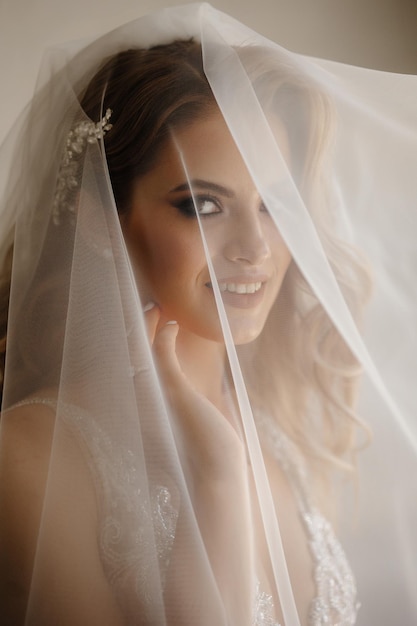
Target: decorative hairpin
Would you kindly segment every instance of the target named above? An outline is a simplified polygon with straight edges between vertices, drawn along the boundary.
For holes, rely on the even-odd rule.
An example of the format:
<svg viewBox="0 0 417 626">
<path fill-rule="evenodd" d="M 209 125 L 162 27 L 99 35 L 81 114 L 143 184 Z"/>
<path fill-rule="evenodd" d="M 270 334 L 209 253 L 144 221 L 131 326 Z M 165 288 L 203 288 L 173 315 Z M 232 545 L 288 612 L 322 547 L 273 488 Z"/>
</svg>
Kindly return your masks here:
<svg viewBox="0 0 417 626">
<path fill-rule="evenodd" d="M 59 170 L 53 204 L 52 217 L 53 223 L 58 226 L 61 222 L 61 213 L 64 211 L 75 212 L 74 201 L 74 191 L 79 187 L 79 172 L 81 157 L 88 143 L 92 144 L 103 137 L 113 127 L 109 122 L 113 110 L 107 109 L 103 118 L 97 123 L 88 120 L 84 120 L 76 124 L 68 133 L 64 152 Z"/>
</svg>

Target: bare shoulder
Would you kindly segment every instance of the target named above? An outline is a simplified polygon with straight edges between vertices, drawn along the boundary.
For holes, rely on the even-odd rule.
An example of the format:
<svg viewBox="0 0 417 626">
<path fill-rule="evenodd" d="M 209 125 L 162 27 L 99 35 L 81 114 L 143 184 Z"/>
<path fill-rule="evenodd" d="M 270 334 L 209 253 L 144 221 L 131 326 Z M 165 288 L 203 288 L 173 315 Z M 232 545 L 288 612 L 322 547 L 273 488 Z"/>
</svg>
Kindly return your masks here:
<svg viewBox="0 0 417 626">
<path fill-rule="evenodd" d="M 71 522 L 72 503 L 70 487 L 74 480 L 77 484 L 77 498 L 83 497 L 83 493 L 91 493 L 91 481 L 80 451 L 74 441 L 56 422 L 54 403 L 28 402 L 10 408 L 2 414 L 0 425 L 0 541 L 7 538 L 8 550 L 16 555 L 14 548 L 19 544 L 26 549 L 18 551 L 27 558 L 28 562 L 19 564 L 25 570 L 33 556 L 34 544 L 39 528 L 47 493 L 49 501 L 58 506 L 60 511 L 65 511 L 66 519 Z M 83 501 L 91 503 L 89 514 L 94 515 L 94 498 L 84 496 Z M 7 546 L 0 545 L 0 549 L 5 550 Z"/>
<path fill-rule="evenodd" d="M 91 482 L 88 470 L 85 465 L 82 454 L 76 441 L 57 419 L 54 401 L 40 401 L 36 398 L 29 398 L 24 402 L 17 405 L 2 413 L 0 424 L 0 507 L 3 502 L 8 503 L 4 510 L 14 516 L 23 515 L 35 524 L 42 508 L 48 476 L 48 471 L 53 462 L 53 473 L 61 482 L 66 477 L 76 480 L 79 497 L 91 488 Z M 53 494 L 54 484 L 48 484 L 48 496 Z M 62 490 L 56 497 L 61 493 L 68 498 L 68 491 Z"/>
<path fill-rule="evenodd" d="M 36 559 L 36 573 L 39 605 L 34 608 L 39 624 L 78 624 L 82 623 L 119 625 L 120 621 L 116 603 L 105 579 L 97 547 L 97 512 L 93 480 L 78 441 L 61 420 L 57 420 L 54 403 L 33 401 L 29 401 L 13 407 L 2 414 L 0 426 L 0 604 L 6 612 L 10 624 L 23 624 Z M 50 588 L 65 591 L 51 595 Z M 48 617 L 43 615 L 43 607 L 47 607 Z M 94 594 L 90 589 L 94 580 Z"/>
<path fill-rule="evenodd" d="M 31 476 L 29 483 L 35 486 L 37 479 L 41 481 L 51 462 L 52 441 L 54 448 L 54 456 L 57 450 L 62 463 L 71 463 L 71 460 L 83 468 L 81 451 L 77 441 L 69 430 L 62 419 L 56 420 L 56 403 L 54 395 L 49 391 L 30 397 L 2 412 L 0 419 L 0 481 L 4 479 L 4 472 L 7 472 L 7 479 L 11 481 L 27 473 Z"/>
<path fill-rule="evenodd" d="M 7 616 L 19 623 L 26 601 L 35 554 L 44 498 L 54 430 L 55 416 L 53 409 L 46 405 L 36 403 L 15 406 L 2 414 L 0 424 L 0 596 Z"/>
<path fill-rule="evenodd" d="M 12 470 L 13 474 L 29 471 L 42 472 L 48 467 L 55 422 L 55 412 L 52 405 L 40 403 L 29 403 L 15 406 L 2 413 L 0 424 L 0 477 L 4 479 L 3 473 Z M 13 478 L 9 474 L 8 479 Z"/>
</svg>

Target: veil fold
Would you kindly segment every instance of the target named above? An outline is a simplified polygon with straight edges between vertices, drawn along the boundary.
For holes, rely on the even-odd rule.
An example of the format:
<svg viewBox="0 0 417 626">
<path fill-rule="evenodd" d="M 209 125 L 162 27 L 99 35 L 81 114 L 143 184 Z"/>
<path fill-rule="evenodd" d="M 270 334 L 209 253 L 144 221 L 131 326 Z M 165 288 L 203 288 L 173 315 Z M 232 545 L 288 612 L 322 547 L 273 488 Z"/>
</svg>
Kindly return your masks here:
<svg viewBox="0 0 417 626">
<path fill-rule="evenodd" d="M 287 51 L 205 3 L 162 10 L 128 24 L 93 41 L 62 46 L 47 53 L 34 97 L 1 149 L 0 212 L 0 329 L 4 367 L 0 440 L 0 550 L 4 552 L 0 585 L 7 624 L 43 624 L 294 626 L 415 624 L 417 620 L 417 488 L 416 315 L 417 79 L 307 58 Z M 165 139 L 162 156 L 133 183 L 138 207 L 151 192 L 155 207 L 135 218 L 119 209 L 110 161 L 120 148 L 110 144 L 123 115 L 107 105 L 113 76 L 103 86 L 96 118 L 90 118 L 84 106 L 93 79 L 106 60 L 119 53 L 193 39 L 201 45 L 202 68 L 216 108 L 195 121 L 190 107 Z M 191 362 L 183 348 L 190 333 L 197 336 Z M 165 345 L 174 345 L 182 372 L 169 354 Z M 156 309 L 160 310 L 159 324 L 152 329 Z M 163 192 L 172 200 L 161 209 Z M 148 172 L 161 172 L 157 184 Z M 216 370 L 216 381 L 202 374 Z"/>
</svg>

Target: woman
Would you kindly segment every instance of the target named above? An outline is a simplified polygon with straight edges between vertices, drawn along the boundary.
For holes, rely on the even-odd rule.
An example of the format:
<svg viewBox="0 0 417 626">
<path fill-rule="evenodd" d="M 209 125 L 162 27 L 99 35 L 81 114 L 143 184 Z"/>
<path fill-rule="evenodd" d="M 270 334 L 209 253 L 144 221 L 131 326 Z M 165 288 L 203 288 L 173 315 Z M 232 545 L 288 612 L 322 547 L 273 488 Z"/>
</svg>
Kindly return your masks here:
<svg viewBox="0 0 417 626">
<path fill-rule="evenodd" d="M 328 519 L 351 526 L 352 508 L 332 511 L 347 478 L 354 476 L 356 450 L 370 436 L 353 403 L 360 361 L 380 384 L 352 319 L 358 317 L 369 288 L 368 270 L 356 247 L 346 241 L 342 202 L 353 171 L 343 162 L 345 178 L 328 179 L 330 158 L 338 160 L 339 143 L 333 144 L 334 117 L 356 111 L 346 100 L 339 103 L 334 81 L 266 42 L 262 45 L 240 26 L 205 6 L 162 13 L 102 38 L 59 67 L 36 97 L 27 121 L 25 148 L 10 178 L 4 221 L 13 227 L 13 273 L 4 270 L 8 316 L 1 444 L 1 495 L 2 603 L 9 624 L 331 624 L 356 624 L 357 603 L 355 578 Z M 386 418 L 391 438 L 403 453 L 398 470 L 412 468 L 416 460 L 395 421 Z M 403 531 L 395 536 L 404 541 L 412 510 L 397 517 Z M 365 537 L 370 514 L 364 518 L 361 501 L 358 516 Z M 404 599 L 395 614 L 414 615 Z M 383 601 L 375 608 L 371 588 L 368 615 L 376 615 Z M 401 584 L 402 598 L 407 597 L 408 572 Z M 380 469 L 372 458 L 372 478 Z"/>
</svg>

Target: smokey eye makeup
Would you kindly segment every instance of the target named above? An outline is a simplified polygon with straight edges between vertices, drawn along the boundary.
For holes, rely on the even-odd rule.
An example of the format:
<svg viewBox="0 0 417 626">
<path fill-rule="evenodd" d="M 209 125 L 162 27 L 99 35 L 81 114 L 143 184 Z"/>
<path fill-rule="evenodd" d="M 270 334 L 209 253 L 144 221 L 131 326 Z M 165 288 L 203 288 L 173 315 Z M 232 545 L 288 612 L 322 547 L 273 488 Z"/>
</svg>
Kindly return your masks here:
<svg viewBox="0 0 417 626">
<path fill-rule="evenodd" d="M 200 217 L 206 217 L 218 214 L 222 212 L 221 206 L 218 200 L 210 195 L 204 194 L 205 195 L 190 196 L 172 202 L 172 205 L 181 213 L 187 217 L 196 218 L 196 210 Z"/>
</svg>

